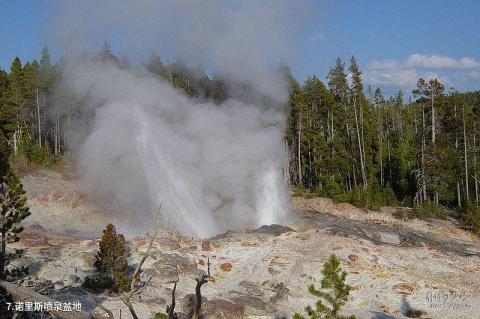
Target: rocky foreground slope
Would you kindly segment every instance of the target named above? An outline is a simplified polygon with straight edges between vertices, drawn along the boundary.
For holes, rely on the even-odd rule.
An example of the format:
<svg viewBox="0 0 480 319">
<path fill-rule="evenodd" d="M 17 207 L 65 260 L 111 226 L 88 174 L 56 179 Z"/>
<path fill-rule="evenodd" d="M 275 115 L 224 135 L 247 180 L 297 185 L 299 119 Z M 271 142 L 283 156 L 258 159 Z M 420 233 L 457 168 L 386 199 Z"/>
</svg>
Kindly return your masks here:
<svg viewBox="0 0 480 319">
<path fill-rule="evenodd" d="M 332 252 L 337 255 L 348 273 L 347 281 L 353 288 L 351 299 L 344 308 L 346 314 L 356 314 L 358 318 L 403 318 L 415 315 L 425 318 L 480 318 L 480 241 L 473 235 L 457 227 L 453 221 L 403 221 L 394 218 L 388 209 L 378 212 L 367 212 L 345 204 L 334 204 L 328 199 L 308 199 L 295 198 L 292 205 L 296 213 L 296 222 L 288 227 L 271 226 L 240 233 L 228 233 L 204 240 L 196 240 L 161 229 L 152 232 L 144 238 L 129 241 L 131 253 L 129 264 L 133 267 L 139 262 L 147 248 L 150 237 L 155 236 L 151 257 L 145 262 L 143 277 L 154 277 L 133 303 L 140 318 L 151 318 L 156 312 L 164 312 L 166 304 L 170 303 L 172 283 L 178 279 L 177 294 L 177 311 L 187 313 L 191 307 L 196 278 L 205 270 L 207 259 L 210 258 L 212 280 L 202 288 L 205 297 L 204 312 L 207 318 L 287 318 L 315 301 L 307 292 L 308 284 L 319 284 L 323 264 Z M 30 224 L 17 246 L 27 249 L 25 257 L 15 263 L 30 266 L 30 276 L 19 283 L 60 300 L 71 301 L 81 300 L 84 309 L 101 312 L 79 288 L 86 276 L 93 273 L 94 254 L 97 249 L 100 231 L 110 218 L 98 212 L 105 210 L 91 204 L 86 194 L 72 181 L 50 173 L 23 178 L 29 196 L 32 213 Z M 122 318 L 131 318 L 127 309 L 116 296 L 98 295 L 96 299 L 117 316 L 122 312 Z"/>
</svg>

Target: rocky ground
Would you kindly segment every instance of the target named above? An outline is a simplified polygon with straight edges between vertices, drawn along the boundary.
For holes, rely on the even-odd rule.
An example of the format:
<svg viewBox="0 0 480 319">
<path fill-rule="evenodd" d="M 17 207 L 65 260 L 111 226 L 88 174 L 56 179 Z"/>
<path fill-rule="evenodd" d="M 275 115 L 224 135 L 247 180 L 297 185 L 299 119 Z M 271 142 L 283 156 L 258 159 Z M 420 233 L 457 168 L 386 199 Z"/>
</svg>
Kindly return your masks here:
<svg viewBox="0 0 480 319">
<path fill-rule="evenodd" d="M 177 312 L 188 313 L 191 308 L 196 279 L 206 268 L 207 258 L 211 263 L 212 280 L 203 287 L 202 292 L 205 298 L 204 309 L 207 318 L 290 318 L 291 314 L 316 301 L 306 292 L 309 284 L 319 285 L 323 264 L 332 252 L 341 259 L 343 267 L 348 273 L 347 281 L 353 288 L 350 301 L 345 306 L 345 314 L 355 314 L 359 318 L 479 318 L 480 309 L 480 240 L 457 226 L 453 220 L 405 221 L 392 217 L 393 209 L 386 208 L 379 212 L 364 211 L 347 204 L 334 204 L 330 200 L 321 198 L 308 199 L 294 198 L 291 203 L 296 214 L 296 222 L 288 227 L 272 226 L 239 233 L 228 233 L 204 240 L 195 240 L 161 229 L 151 233 L 144 238 L 129 241 L 131 256 L 128 263 L 133 267 L 139 262 L 147 248 L 150 238 L 155 237 L 151 257 L 145 261 L 143 278 L 154 277 L 132 304 L 141 318 L 151 318 L 153 314 L 165 311 L 166 304 L 170 303 L 172 283 L 177 280 Z M 74 181 L 52 172 L 23 177 L 32 212 L 28 227 L 17 246 L 25 249 L 25 256 L 15 264 L 30 266 L 30 275 L 19 283 L 57 299 L 68 301 L 82 300 L 84 309 L 92 310 L 96 307 L 79 287 L 86 276 L 93 274 L 94 253 L 98 248 L 98 235 L 110 218 L 99 213 L 105 209 L 91 204 L 86 193 Z M 131 318 L 127 309 L 116 296 L 97 295 L 96 299 L 120 318 Z"/>
</svg>

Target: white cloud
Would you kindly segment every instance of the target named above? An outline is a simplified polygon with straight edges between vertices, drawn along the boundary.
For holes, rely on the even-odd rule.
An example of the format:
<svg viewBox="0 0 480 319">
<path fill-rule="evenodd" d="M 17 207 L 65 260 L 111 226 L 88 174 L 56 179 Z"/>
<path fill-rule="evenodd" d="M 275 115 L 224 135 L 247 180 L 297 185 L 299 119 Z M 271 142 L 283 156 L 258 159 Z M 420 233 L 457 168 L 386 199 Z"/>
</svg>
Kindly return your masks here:
<svg viewBox="0 0 480 319">
<path fill-rule="evenodd" d="M 399 87 L 403 89 L 410 89 L 415 87 L 416 83 L 419 78 L 429 79 L 436 78 L 446 86 L 454 84 L 449 79 L 449 75 L 454 77 L 459 75 L 465 79 L 474 80 L 480 79 L 480 71 L 476 69 L 480 67 L 480 63 L 474 59 L 469 57 L 463 57 L 458 59 L 446 56 L 432 55 L 425 55 L 416 53 L 403 60 L 389 59 L 371 61 L 367 66 L 364 73 L 364 78 L 367 83 L 375 86 L 394 87 Z M 445 74 L 446 70 L 459 70 L 452 74 Z M 443 70 L 442 75 L 437 72 Z M 428 70 L 435 70 L 434 73 Z M 469 74 L 466 70 L 470 70 Z"/>
<path fill-rule="evenodd" d="M 369 63 L 368 68 L 374 70 L 380 70 L 395 69 L 399 67 L 399 62 L 396 60 L 391 59 L 387 59 L 385 60 L 375 60 Z"/>
<path fill-rule="evenodd" d="M 385 86 L 402 87 L 409 86 L 415 83 L 420 76 L 415 69 L 388 68 L 382 69 L 378 68 L 376 69 L 367 69 L 364 74 L 364 78 L 367 83 L 374 85 L 381 86 Z"/>
<path fill-rule="evenodd" d="M 325 36 L 321 33 L 316 33 L 318 34 L 313 34 L 307 37 L 306 42 L 311 43 L 315 43 L 320 42 L 324 40 L 325 40 Z"/>
<path fill-rule="evenodd" d="M 469 79 L 474 80 L 480 80 L 480 71 L 474 70 L 468 73 L 470 74 L 467 75 Z"/>
<path fill-rule="evenodd" d="M 451 57 L 435 55 L 425 55 L 416 53 L 409 56 L 406 61 L 406 65 L 410 67 L 432 68 L 445 69 L 465 69 L 480 68 L 480 63 L 474 59 L 469 57 L 464 57 L 457 59 Z"/>
<path fill-rule="evenodd" d="M 409 90 L 415 87 L 418 79 L 423 78 L 426 80 L 437 79 L 446 86 L 450 86 L 451 82 L 447 76 L 439 74 L 435 72 L 428 72 L 416 69 L 417 68 L 410 68 L 399 64 L 395 66 L 392 64 L 385 64 L 383 68 L 380 68 L 381 64 L 374 64 L 374 68 L 368 67 L 364 73 L 364 80 L 369 84 L 376 86 L 400 88 L 407 90 Z"/>
</svg>

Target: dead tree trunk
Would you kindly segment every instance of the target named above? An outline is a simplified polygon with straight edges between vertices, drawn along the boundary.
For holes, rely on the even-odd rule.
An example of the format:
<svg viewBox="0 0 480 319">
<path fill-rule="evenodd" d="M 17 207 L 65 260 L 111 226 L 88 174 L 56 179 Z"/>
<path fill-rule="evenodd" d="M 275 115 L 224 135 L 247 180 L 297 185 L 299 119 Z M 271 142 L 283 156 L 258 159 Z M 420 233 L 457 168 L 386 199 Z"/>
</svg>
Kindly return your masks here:
<svg viewBox="0 0 480 319">
<path fill-rule="evenodd" d="M 392 164 L 391 155 L 391 148 L 390 141 L 387 137 L 388 156 L 388 160 L 389 176 L 390 186 L 394 185 L 393 184 L 393 180 L 392 167 L 391 162 Z M 387 131 L 387 135 L 388 137 L 388 133 Z"/>
<path fill-rule="evenodd" d="M 140 293 L 150 282 L 153 276 L 149 278 L 147 282 L 143 282 L 138 288 L 136 285 L 140 280 L 141 269 L 143 265 L 146 260 L 150 255 L 149 253 L 154 241 L 155 241 L 155 235 L 150 242 L 148 248 L 138 265 L 132 277 L 130 291 L 120 296 L 120 298 L 127 307 L 132 315 L 133 319 L 139 319 L 136 313 L 130 300 L 132 297 Z"/>
<path fill-rule="evenodd" d="M 380 140 L 380 184 L 382 189 L 384 188 L 384 184 L 383 163 L 383 132 L 380 132 L 380 136 L 379 134 Z"/>
<path fill-rule="evenodd" d="M 463 117 L 463 128 L 464 150 L 464 154 L 465 174 L 465 190 L 466 202 L 468 202 L 469 198 L 469 185 L 468 166 L 468 162 L 467 143 L 466 127 L 465 112 L 465 105 L 463 105 L 463 111 L 462 109 Z"/>
<path fill-rule="evenodd" d="M 414 102 L 413 108 L 414 120 L 415 134 L 419 133 L 418 132 L 417 116 L 416 106 Z"/>
<path fill-rule="evenodd" d="M 1 235 L 1 246 L 0 263 L 0 280 L 4 280 L 6 276 L 5 274 L 6 256 L 6 236 L 5 232 L 2 232 Z M 3 184 L 2 187 L 3 189 Z"/>
<path fill-rule="evenodd" d="M 363 167 L 365 178 L 365 185 L 367 185 L 366 168 L 366 154 L 365 150 L 364 131 L 364 113 L 362 105 L 360 102 L 359 107 L 360 118 L 361 134 L 362 151 L 363 161 Z"/>
<path fill-rule="evenodd" d="M 166 312 L 167 310 L 167 319 L 177 319 L 177 315 L 175 311 L 174 312 L 175 306 L 175 293 L 178 280 L 176 282 L 175 280 L 174 286 L 172 292 L 172 300 L 170 305 L 167 305 Z"/>
<path fill-rule="evenodd" d="M 16 128 L 13 135 L 13 141 L 14 155 L 16 158 L 18 150 L 17 138 L 18 132 Z"/>
<path fill-rule="evenodd" d="M 476 204 L 478 207 L 479 203 L 479 196 L 478 187 L 477 172 L 477 168 L 476 151 L 477 153 L 476 144 L 475 123 L 474 121 L 474 125 L 473 144 L 473 158 L 474 164 L 473 162 L 474 168 L 474 172 L 475 190 L 475 194 Z"/>
<path fill-rule="evenodd" d="M 105 307 L 95 299 L 95 298 L 92 294 L 85 290 L 81 290 L 86 293 L 89 298 L 93 303 L 95 306 L 99 308 L 106 313 L 109 319 L 115 319 L 113 314 L 112 311 Z M 100 318 L 104 318 L 102 317 L 97 317 Z"/>
<path fill-rule="evenodd" d="M 332 103 L 331 112 L 331 141 L 333 141 L 334 137 L 334 107 Z"/>
<path fill-rule="evenodd" d="M 208 257 L 207 264 L 207 273 L 201 274 L 203 275 L 199 278 L 195 279 L 197 283 L 196 286 L 195 290 L 196 296 L 196 302 L 194 312 L 192 318 L 193 319 L 200 319 L 201 317 L 201 307 L 202 303 L 201 288 L 204 284 L 208 283 L 208 280 L 210 276 L 210 262 Z"/>
<path fill-rule="evenodd" d="M 461 200 L 461 195 L 460 184 L 457 180 L 457 203 L 458 207 L 462 207 Z"/>
<path fill-rule="evenodd" d="M 41 122 L 40 111 L 39 94 L 39 90 L 37 86 L 36 91 L 36 103 L 37 115 L 38 133 L 38 141 L 40 149 L 42 147 L 42 143 L 41 138 L 42 140 L 41 133 Z"/>
<path fill-rule="evenodd" d="M 434 91 L 432 88 L 431 99 L 431 113 L 432 131 L 432 143 L 435 143 L 435 136 L 436 138 L 435 129 L 435 117 L 434 100 Z"/>
<path fill-rule="evenodd" d="M 457 203 L 458 207 L 462 207 L 461 198 L 461 194 L 460 181 L 457 180 Z M 455 121 L 456 123 L 457 115 L 457 110 L 455 98 L 455 94 L 454 96 L 454 115 Z M 455 133 L 455 149 L 458 150 L 459 143 L 458 142 L 458 136 L 456 130 Z"/>
<path fill-rule="evenodd" d="M 290 172 L 290 164 L 289 147 L 288 142 L 285 138 L 284 143 L 284 153 L 285 157 L 284 162 L 284 178 L 287 185 L 291 185 Z"/>
<path fill-rule="evenodd" d="M 423 126 L 422 135 L 421 156 L 421 161 L 422 181 L 422 190 L 423 198 L 422 202 L 426 201 L 427 199 L 427 191 L 426 180 L 425 159 L 425 148 L 426 144 L 425 139 L 425 108 L 426 107 L 422 106 L 422 122 Z"/>
<path fill-rule="evenodd" d="M 356 99 L 354 99 L 354 106 L 353 104 L 354 110 L 355 120 L 356 124 L 357 138 L 358 145 L 360 158 L 360 162 L 362 178 L 363 186 L 364 190 L 367 186 L 367 184 L 365 170 L 364 159 L 362 149 L 361 134 L 359 126 L 359 122 L 357 114 L 356 105 Z"/>
<path fill-rule="evenodd" d="M 301 114 L 299 114 L 299 118 L 298 139 L 298 182 L 301 183 L 302 183 L 302 177 L 301 158 L 301 137 L 302 121 Z"/>
</svg>

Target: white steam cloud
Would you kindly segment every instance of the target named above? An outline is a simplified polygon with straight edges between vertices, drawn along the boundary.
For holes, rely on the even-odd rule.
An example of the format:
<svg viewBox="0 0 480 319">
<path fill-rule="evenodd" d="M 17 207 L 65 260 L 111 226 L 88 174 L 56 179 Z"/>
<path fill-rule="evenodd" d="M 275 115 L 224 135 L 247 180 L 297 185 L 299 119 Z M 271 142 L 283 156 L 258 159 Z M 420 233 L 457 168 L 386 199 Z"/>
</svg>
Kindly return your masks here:
<svg viewBox="0 0 480 319">
<path fill-rule="evenodd" d="M 105 39 L 109 40 L 125 54 L 132 57 L 145 58 L 153 51 L 170 60 L 179 58 L 194 65 L 203 65 L 220 76 L 236 82 L 251 84 L 260 93 L 282 101 L 288 96 L 283 80 L 271 72 L 272 68 L 276 68 L 282 63 L 292 61 L 296 41 L 304 38 L 302 28 L 309 13 L 310 2 L 306 0 L 295 1 L 281 0 L 137 0 L 76 0 L 64 1 L 58 0 L 53 8 L 48 9 L 58 18 L 52 20 L 56 25 L 51 28 L 57 30 L 55 37 L 60 39 L 66 49 L 77 54 L 86 51 L 98 50 L 98 45 Z"/>
<path fill-rule="evenodd" d="M 58 20 L 60 38 L 73 55 L 81 53 L 93 37 L 103 37 L 118 41 L 126 53 L 134 56 L 155 50 L 163 56 L 178 57 L 194 64 L 201 64 L 227 80 L 234 96 L 221 105 L 189 98 L 166 82 L 154 78 L 138 68 L 126 70 L 90 59 L 71 59 L 65 70 L 64 81 L 94 116 L 94 121 L 86 125 L 76 125 L 74 132 L 76 145 L 72 145 L 80 175 L 91 185 L 93 191 L 111 200 L 123 220 L 136 232 L 163 225 L 197 237 L 204 237 L 230 229 L 242 229 L 259 225 L 284 222 L 288 211 L 287 194 L 282 175 L 285 156 L 282 143 L 286 117 L 279 109 L 288 97 L 286 81 L 276 69 L 280 63 L 289 60 L 293 36 L 303 15 L 295 10 L 293 5 L 286 1 L 109 1 L 84 1 L 60 1 L 56 7 L 62 18 Z M 244 97 L 244 91 L 235 91 L 235 83 L 253 88 L 252 96 Z"/>
</svg>

